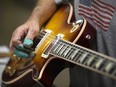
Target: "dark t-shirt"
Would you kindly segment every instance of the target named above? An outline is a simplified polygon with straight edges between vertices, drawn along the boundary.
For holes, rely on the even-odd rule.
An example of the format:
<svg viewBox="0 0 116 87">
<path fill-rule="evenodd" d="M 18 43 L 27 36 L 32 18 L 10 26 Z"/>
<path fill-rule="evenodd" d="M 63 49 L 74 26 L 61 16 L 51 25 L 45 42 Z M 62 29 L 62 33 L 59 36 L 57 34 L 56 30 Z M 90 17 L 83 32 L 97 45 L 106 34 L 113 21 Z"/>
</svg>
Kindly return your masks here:
<svg viewBox="0 0 116 87">
<path fill-rule="evenodd" d="M 116 0 L 75 0 L 75 15 L 77 20 L 81 18 L 83 18 L 87 19 L 87 21 L 93 25 L 97 32 L 97 44 L 96 42 L 97 47 L 96 51 L 97 51 L 106 55 L 116 58 L 116 34 L 115 36 L 116 32 Z M 71 87 L 116 87 L 116 81 L 109 78 L 96 73 L 91 71 L 78 66 L 73 67 L 75 68 L 70 69 L 71 81 Z"/>
</svg>

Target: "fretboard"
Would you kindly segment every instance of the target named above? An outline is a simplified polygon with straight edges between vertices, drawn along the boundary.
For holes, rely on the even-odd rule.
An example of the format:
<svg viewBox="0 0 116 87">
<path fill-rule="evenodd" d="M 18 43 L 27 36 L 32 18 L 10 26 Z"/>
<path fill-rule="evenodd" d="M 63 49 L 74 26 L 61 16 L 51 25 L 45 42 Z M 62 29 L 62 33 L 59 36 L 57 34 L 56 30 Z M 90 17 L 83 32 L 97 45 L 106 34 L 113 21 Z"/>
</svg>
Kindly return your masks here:
<svg viewBox="0 0 116 87">
<path fill-rule="evenodd" d="M 54 45 L 50 52 L 50 54 L 54 55 L 55 56 L 63 59 L 73 63 L 77 65 L 79 65 L 83 67 L 94 71 L 101 74 L 109 77 L 116 80 L 116 60 L 114 58 L 98 53 L 91 50 L 78 45 L 74 44 L 71 43 L 60 39 L 60 40 L 57 41 Z"/>
</svg>

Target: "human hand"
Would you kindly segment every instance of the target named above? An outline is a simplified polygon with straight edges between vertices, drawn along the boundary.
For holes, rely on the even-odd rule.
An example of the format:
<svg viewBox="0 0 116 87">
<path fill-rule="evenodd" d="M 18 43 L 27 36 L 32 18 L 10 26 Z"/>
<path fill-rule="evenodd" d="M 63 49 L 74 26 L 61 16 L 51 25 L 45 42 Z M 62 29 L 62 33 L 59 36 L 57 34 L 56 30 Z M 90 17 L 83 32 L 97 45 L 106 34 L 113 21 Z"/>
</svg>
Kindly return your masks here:
<svg viewBox="0 0 116 87">
<path fill-rule="evenodd" d="M 19 57 L 25 57 L 23 58 L 28 57 L 29 57 L 32 52 L 31 51 L 29 52 L 30 51 L 27 52 L 24 47 L 25 45 L 26 48 L 30 48 L 33 44 L 33 40 L 37 35 L 39 31 L 39 25 L 37 21 L 32 20 L 30 21 L 31 20 L 28 21 L 22 25 L 20 26 L 13 32 L 12 37 L 10 43 L 10 47 L 11 51 L 14 51 L 14 54 Z"/>
</svg>

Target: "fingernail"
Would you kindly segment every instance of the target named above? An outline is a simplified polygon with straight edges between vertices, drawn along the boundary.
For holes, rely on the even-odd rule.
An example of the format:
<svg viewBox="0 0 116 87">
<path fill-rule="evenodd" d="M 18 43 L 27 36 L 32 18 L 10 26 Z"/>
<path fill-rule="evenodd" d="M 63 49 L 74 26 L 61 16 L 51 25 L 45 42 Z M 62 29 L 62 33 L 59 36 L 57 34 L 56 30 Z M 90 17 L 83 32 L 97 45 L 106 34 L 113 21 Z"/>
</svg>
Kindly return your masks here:
<svg viewBox="0 0 116 87">
<path fill-rule="evenodd" d="M 23 44 L 25 46 L 29 48 L 33 45 L 33 41 L 31 39 L 27 38 L 25 38 Z"/>
</svg>

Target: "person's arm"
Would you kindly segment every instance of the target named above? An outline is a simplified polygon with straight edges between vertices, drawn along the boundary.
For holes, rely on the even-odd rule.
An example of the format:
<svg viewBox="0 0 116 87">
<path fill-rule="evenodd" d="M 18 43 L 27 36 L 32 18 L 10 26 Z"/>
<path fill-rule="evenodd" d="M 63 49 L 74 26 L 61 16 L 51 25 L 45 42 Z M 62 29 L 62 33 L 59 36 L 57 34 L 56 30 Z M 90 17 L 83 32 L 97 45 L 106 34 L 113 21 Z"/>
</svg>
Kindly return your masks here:
<svg viewBox="0 0 116 87">
<path fill-rule="evenodd" d="M 31 16 L 30 16 L 29 20 L 34 20 L 38 21 L 38 22 L 40 26 L 52 15 L 55 11 L 57 7 L 57 5 L 56 5 L 54 0 L 38 0 L 37 4 L 33 11 Z"/>
<path fill-rule="evenodd" d="M 37 37 L 37 35 L 39 31 L 39 29 L 44 22 L 54 13 L 57 7 L 57 5 L 56 5 L 54 0 L 38 0 L 36 5 L 33 11 L 32 12 L 32 13 L 25 23 L 17 28 L 13 33 L 12 36 L 10 43 L 10 47 L 13 51 L 15 47 L 22 43 L 25 43 L 25 37 L 27 39 L 29 39 L 27 40 L 28 44 L 32 44 L 32 42 L 30 40 L 33 40 L 36 35 Z M 21 41 L 23 41 L 24 39 L 24 42 Z"/>
</svg>

